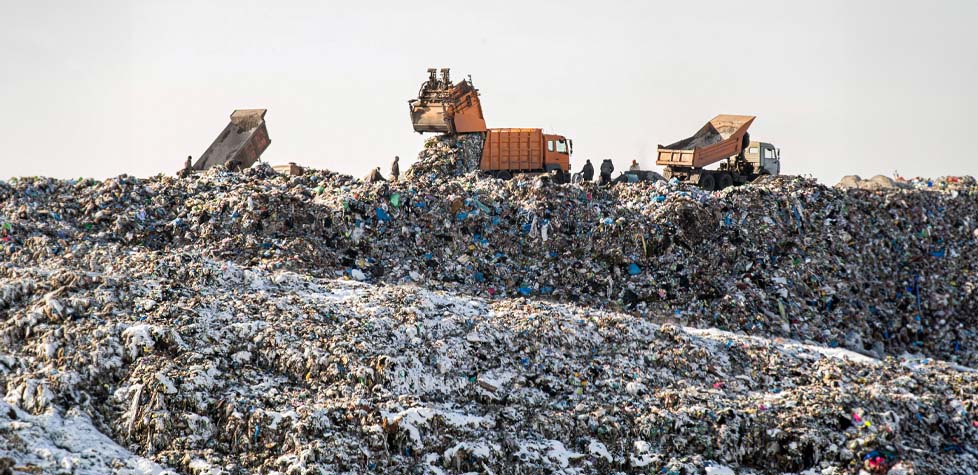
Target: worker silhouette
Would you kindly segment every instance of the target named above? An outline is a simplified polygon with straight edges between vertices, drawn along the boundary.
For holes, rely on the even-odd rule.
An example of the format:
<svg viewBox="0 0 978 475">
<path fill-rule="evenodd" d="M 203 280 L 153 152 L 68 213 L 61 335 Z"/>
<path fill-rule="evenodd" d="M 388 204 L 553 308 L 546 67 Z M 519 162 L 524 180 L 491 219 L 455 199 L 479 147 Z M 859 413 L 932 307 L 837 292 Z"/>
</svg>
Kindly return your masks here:
<svg viewBox="0 0 978 475">
<path fill-rule="evenodd" d="M 192 156 L 188 155 L 187 159 L 186 159 L 184 168 L 181 171 L 180 176 L 182 177 L 186 177 L 190 176 L 192 168 Z"/>
<path fill-rule="evenodd" d="M 611 159 L 605 159 L 602 163 L 600 167 L 600 184 L 603 185 L 609 184 L 611 181 L 611 175 L 614 170 L 614 166 Z"/>
<path fill-rule="evenodd" d="M 632 162 L 629 169 L 631 171 L 640 171 L 640 166 L 637 161 L 638 160 L 632 160 Z"/>
<path fill-rule="evenodd" d="M 594 168 L 589 159 L 588 159 L 583 167 L 582 172 L 582 177 L 584 181 L 589 182 L 593 180 L 594 176 Z"/>
<path fill-rule="evenodd" d="M 393 182 L 399 179 L 400 172 L 399 169 L 399 156 L 395 156 L 390 171 L 390 175 Z"/>
</svg>

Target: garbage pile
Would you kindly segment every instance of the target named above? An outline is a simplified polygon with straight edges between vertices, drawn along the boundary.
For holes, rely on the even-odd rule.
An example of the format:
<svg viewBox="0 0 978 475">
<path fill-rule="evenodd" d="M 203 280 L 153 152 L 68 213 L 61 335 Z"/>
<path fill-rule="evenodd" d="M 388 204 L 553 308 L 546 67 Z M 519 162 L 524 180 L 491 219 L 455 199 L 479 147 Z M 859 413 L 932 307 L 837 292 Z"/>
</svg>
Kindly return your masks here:
<svg viewBox="0 0 978 475">
<path fill-rule="evenodd" d="M 182 473 L 514 473 L 693 473 L 734 468 L 745 473 L 852 473 L 862 467 L 870 473 L 966 473 L 978 465 L 973 443 L 978 429 L 978 373 L 938 360 L 906 356 L 879 360 L 852 352 L 790 341 L 656 323 L 640 316 L 523 298 L 499 300 L 459 296 L 414 286 L 369 284 L 257 269 L 179 251 L 120 254 L 112 268 L 57 270 L 42 266 L 5 270 L 3 304 L 11 316 L 3 324 L 2 378 L 8 403 L 33 414 L 69 411 L 87 414 L 123 447 Z M 1 440 L 19 431 L 0 431 Z"/>
<path fill-rule="evenodd" d="M 469 175 L 371 184 L 328 172 L 310 172 L 294 177 L 277 176 L 264 166 L 238 174 L 212 172 L 190 180 L 121 177 L 103 182 L 27 179 L 0 185 L 4 205 L 0 234 L 4 259 L 22 266 L 61 256 L 91 260 L 104 252 L 105 243 L 157 250 L 191 247 L 241 264 L 376 282 L 421 284 L 467 294 L 500 298 L 524 296 L 621 309 L 654 318 L 669 314 L 692 326 L 709 326 L 846 347 L 878 356 L 910 351 L 975 366 L 976 334 L 970 330 L 970 316 L 976 313 L 975 231 L 978 227 L 974 181 L 950 191 L 887 190 L 878 192 L 830 189 L 800 178 L 780 177 L 714 194 L 663 181 L 598 188 L 590 184 L 558 186 L 523 176 L 507 182 Z"/>
<path fill-rule="evenodd" d="M 86 414 L 77 408 L 58 408 L 35 416 L 0 399 L 0 474 L 45 473 L 102 474 L 106 473 L 160 475 L 175 475 L 174 471 L 166 469 L 143 457 L 137 456 L 120 446 L 96 428 Z"/>
<path fill-rule="evenodd" d="M 818 473 L 966 473 L 976 462 L 978 343 L 973 317 L 978 310 L 978 189 L 971 177 L 953 177 L 880 190 L 829 188 L 799 177 L 768 177 L 754 184 L 711 193 L 675 182 L 558 185 L 532 175 L 501 181 L 472 172 L 473 137 L 433 139 L 404 181 L 369 183 L 327 171 L 305 170 L 298 176 L 279 175 L 262 165 L 235 174 L 218 167 L 190 178 L 122 176 L 102 181 L 23 178 L 0 183 L 0 382 L 6 403 L 30 416 L 81 414 L 128 451 L 185 474 L 275 470 L 284 473 L 447 473 L 484 472 L 645 473 L 803 472 Z M 12 442 L 22 428 L 0 428 L 0 455 L 21 463 L 28 449 Z"/>
<path fill-rule="evenodd" d="M 857 175 L 847 175 L 841 179 L 836 186 L 845 189 L 853 189 L 874 190 L 872 191 L 902 188 L 910 188 L 909 183 L 900 182 L 892 178 L 881 175 L 876 175 L 869 179 L 863 179 Z"/>
<path fill-rule="evenodd" d="M 439 135 L 431 138 L 426 141 L 422 150 L 419 154 L 417 160 L 407 172 L 408 179 L 421 180 L 433 180 L 442 177 L 460 176 L 478 170 L 480 166 L 484 137 L 478 133 L 471 134 Z"/>
<path fill-rule="evenodd" d="M 847 175 L 840 180 L 836 187 L 844 189 L 860 189 L 876 191 L 890 189 L 898 189 L 938 190 L 952 193 L 973 190 L 976 185 L 975 178 L 970 176 L 947 176 L 934 179 L 917 177 L 910 179 L 899 176 L 892 178 L 881 175 L 877 175 L 869 179 L 863 179 L 857 175 Z"/>
</svg>

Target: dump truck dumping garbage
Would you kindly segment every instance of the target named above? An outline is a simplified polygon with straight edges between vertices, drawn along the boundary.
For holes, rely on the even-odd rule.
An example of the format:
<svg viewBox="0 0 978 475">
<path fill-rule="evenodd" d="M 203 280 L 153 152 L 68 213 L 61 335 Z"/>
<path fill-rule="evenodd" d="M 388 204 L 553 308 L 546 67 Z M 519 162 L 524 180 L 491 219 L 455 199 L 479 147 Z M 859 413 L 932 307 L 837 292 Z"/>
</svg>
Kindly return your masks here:
<svg viewBox="0 0 978 475">
<path fill-rule="evenodd" d="M 205 152 L 200 157 L 193 166 L 193 170 L 199 171 L 208 169 L 214 166 L 224 164 L 230 169 L 240 170 L 251 166 L 258 161 L 261 155 L 270 145 L 270 141 L 264 119 L 267 109 L 246 109 L 234 111 L 230 116 L 231 121 Z"/>
<path fill-rule="evenodd" d="M 708 190 L 717 190 L 751 181 L 761 175 L 776 175 L 780 172 L 779 155 L 776 148 L 767 143 L 751 142 L 747 131 L 756 117 L 741 115 L 718 115 L 708 122 L 692 136 L 667 146 L 659 145 L 656 164 L 664 167 L 663 174 L 666 178 L 675 177 L 682 181 L 688 181 Z M 718 170 L 708 170 L 703 167 L 720 163 Z"/>
</svg>

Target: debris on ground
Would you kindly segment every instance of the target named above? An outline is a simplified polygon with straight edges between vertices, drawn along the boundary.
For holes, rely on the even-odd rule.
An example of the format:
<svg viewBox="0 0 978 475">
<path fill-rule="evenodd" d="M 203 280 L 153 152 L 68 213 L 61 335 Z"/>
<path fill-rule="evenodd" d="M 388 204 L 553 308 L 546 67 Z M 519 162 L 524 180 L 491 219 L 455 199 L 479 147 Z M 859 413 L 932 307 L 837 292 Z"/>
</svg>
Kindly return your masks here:
<svg viewBox="0 0 978 475">
<path fill-rule="evenodd" d="M 127 452 L 179 473 L 771 473 L 972 473 L 978 465 L 978 351 L 972 316 L 978 314 L 978 190 L 970 176 L 907 181 L 909 188 L 831 189 L 806 178 L 779 176 L 713 193 L 676 182 L 560 185 L 529 175 L 506 181 L 484 177 L 469 166 L 471 142 L 434 139 L 402 181 L 368 183 L 344 175 L 305 168 L 296 176 L 277 174 L 264 163 L 234 174 L 219 166 L 189 178 L 119 176 L 105 181 L 20 178 L 0 183 L 0 382 L 5 400 L 0 417 L 0 462 L 47 464 L 25 441 L 48 439 L 70 453 L 41 419 L 91 425 L 119 445 L 92 455 L 101 461 Z"/>
</svg>

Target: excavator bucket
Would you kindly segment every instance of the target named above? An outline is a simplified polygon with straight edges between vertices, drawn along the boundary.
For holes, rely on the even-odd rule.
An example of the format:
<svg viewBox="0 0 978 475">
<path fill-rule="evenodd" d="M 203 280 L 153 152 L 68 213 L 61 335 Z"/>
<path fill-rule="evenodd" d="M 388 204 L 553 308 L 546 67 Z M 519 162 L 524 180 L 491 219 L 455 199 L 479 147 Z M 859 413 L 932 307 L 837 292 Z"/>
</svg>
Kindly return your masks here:
<svg viewBox="0 0 978 475">
<path fill-rule="evenodd" d="M 478 92 L 472 85 L 471 80 L 464 80 L 453 86 L 449 74 L 449 69 L 442 69 L 440 78 L 436 69 L 428 68 L 429 78 L 421 86 L 417 98 L 409 101 L 410 114 L 414 130 L 419 133 L 430 132 L 446 134 L 477 132 L 484 132 L 486 128 Z"/>
<path fill-rule="evenodd" d="M 233 111 L 230 117 L 230 122 L 210 146 L 199 158 L 193 166 L 193 170 L 205 170 L 217 165 L 223 164 L 234 170 L 248 168 L 258 161 L 265 149 L 270 145 L 270 141 L 264 119 L 267 109 L 246 109 Z"/>
</svg>

